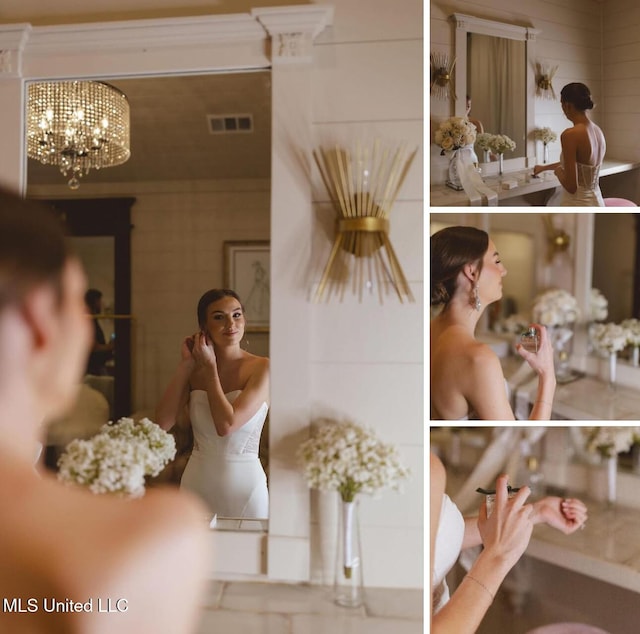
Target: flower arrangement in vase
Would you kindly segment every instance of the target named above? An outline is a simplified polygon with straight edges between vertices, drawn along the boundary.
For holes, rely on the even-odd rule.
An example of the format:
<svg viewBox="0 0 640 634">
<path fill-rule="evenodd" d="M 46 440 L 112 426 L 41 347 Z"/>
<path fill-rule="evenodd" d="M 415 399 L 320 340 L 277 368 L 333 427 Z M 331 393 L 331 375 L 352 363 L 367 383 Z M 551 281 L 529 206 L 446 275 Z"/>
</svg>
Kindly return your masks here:
<svg viewBox="0 0 640 634">
<path fill-rule="evenodd" d="M 614 387 L 616 380 L 616 373 L 617 353 L 625 348 L 627 345 L 629 334 L 629 330 L 620 324 L 612 322 L 606 323 L 596 323 L 591 327 L 589 332 L 590 340 L 594 349 L 608 356 L 609 360 L 609 383 L 610 387 Z"/>
<path fill-rule="evenodd" d="M 482 150 L 484 154 L 483 161 L 486 163 L 490 161 L 490 154 L 491 150 L 490 146 L 491 140 L 494 135 L 490 133 L 485 132 L 477 134 L 476 143 L 481 150 Z"/>
<path fill-rule="evenodd" d="M 610 506 L 616 502 L 616 492 L 618 454 L 630 451 L 634 443 L 639 439 L 638 427 L 604 426 L 606 427 L 586 427 L 582 428 L 585 439 L 585 446 L 588 452 L 599 456 L 601 466 L 605 464 L 606 484 L 606 493 L 602 496 Z M 591 491 L 597 494 L 594 486 Z"/>
<path fill-rule="evenodd" d="M 338 491 L 341 503 L 338 531 L 338 552 L 341 560 L 336 566 L 336 602 L 342 605 L 355 607 L 361 604 L 362 567 L 357 532 L 356 503 L 358 494 L 373 494 L 384 488 L 398 489 L 409 474 L 409 470 L 402 465 L 395 447 L 380 440 L 372 430 L 351 421 L 337 421 L 329 420 L 317 426 L 311 438 L 301 444 L 297 452 L 297 458 L 303 470 L 303 475 L 309 487 L 325 491 Z"/>
<path fill-rule="evenodd" d="M 636 318 L 632 318 L 621 321 L 621 326 L 627 330 L 627 345 L 631 346 L 632 350 L 632 363 L 635 367 L 639 365 L 640 357 L 639 350 L 640 352 L 640 321 Z"/>
<path fill-rule="evenodd" d="M 146 476 L 156 476 L 175 457 L 176 449 L 174 437 L 146 418 L 136 422 L 130 418 L 121 418 L 116 424 L 110 423 L 103 425 L 98 434 L 87 440 L 76 439 L 70 442 L 58 462 L 58 479 L 66 483 L 84 486 L 94 493 L 110 493 L 132 498 L 144 496 Z"/>
<path fill-rule="evenodd" d="M 543 163 L 547 164 L 549 160 L 548 153 L 548 144 L 557 140 L 557 133 L 553 131 L 547 127 L 539 128 L 534 130 L 534 139 L 542 141 L 543 145 Z"/>
<path fill-rule="evenodd" d="M 570 366 L 570 342 L 573 336 L 573 324 L 581 317 L 577 299 L 567 291 L 560 289 L 550 289 L 538 295 L 534 300 L 532 311 L 533 321 L 541 324 L 550 329 L 550 335 L 554 352 L 557 380 L 561 382 L 568 382 L 572 377 Z"/>
<path fill-rule="evenodd" d="M 505 151 L 513 151 L 516 147 L 516 143 L 509 137 L 506 135 L 499 134 L 493 135 L 489 142 L 489 149 L 493 152 L 498 155 L 499 161 L 499 173 L 503 175 L 503 156 Z"/>
<path fill-rule="evenodd" d="M 441 148 L 440 154 L 449 156 L 448 178 L 446 182 L 447 186 L 457 190 L 463 190 L 460 174 L 463 160 L 470 164 L 478 162 L 473 148 L 476 138 L 476 128 L 466 117 L 451 117 L 441 123 L 434 136 L 435 143 Z"/>
</svg>

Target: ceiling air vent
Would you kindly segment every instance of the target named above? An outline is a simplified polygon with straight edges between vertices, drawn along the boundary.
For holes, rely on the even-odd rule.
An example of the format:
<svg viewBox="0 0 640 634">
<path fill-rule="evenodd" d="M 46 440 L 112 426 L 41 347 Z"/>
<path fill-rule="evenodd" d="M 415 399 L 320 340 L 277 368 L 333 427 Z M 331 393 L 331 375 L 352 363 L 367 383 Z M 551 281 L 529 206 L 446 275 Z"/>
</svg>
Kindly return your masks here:
<svg viewBox="0 0 640 634">
<path fill-rule="evenodd" d="M 209 130 L 210 134 L 253 133 L 253 118 L 251 114 L 230 114 L 228 115 L 207 115 Z"/>
</svg>

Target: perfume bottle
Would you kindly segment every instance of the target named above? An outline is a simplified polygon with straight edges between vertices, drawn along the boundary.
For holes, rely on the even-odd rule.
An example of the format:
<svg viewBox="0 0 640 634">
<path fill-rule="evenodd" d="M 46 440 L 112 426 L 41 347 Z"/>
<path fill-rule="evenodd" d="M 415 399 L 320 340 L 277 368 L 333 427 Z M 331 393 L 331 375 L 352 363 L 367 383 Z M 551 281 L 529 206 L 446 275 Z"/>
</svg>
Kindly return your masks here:
<svg viewBox="0 0 640 634">
<path fill-rule="evenodd" d="M 535 327 L 531 327 L 521 335 L 520 340 L 521 345 L 529 352 L 537 353 L 539 346 L 539 337 Z"/>
</svg>

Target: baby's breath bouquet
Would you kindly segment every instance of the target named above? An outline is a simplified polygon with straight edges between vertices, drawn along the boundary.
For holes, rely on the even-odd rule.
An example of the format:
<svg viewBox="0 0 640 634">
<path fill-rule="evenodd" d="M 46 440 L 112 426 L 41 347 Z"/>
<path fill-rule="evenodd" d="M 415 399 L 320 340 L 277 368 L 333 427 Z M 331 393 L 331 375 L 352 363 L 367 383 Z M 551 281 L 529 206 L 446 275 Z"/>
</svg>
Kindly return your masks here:
<svg viewBox="0 0 640 634">
<path fill-rule="evenodd" d="M 548 127 L 542 127 L 534 130 L 534 136 L 535 140 L 540 140 L 546 145 L 557 140 L 557 134 Z"/>
<path fill-rule="evenodd" d="M 156 476 L 175 456 L 176 449 L 174 437 L 146 418 L 134 423 L 132 418 L 123 418 L 114 424 L 110 423 L 103 426 L 97 435 L 87 440 L 77 439 L 68 444 L 58 463 L 58 477 L 61 481 L 85 486 L 94 493 L 114 493 L 127 497 L 139 497 L 144 495 L 145 476 Z"/>
<path fill-rule="evenodd" d="M 383 488 L 399 488 L 402 481 L 409 476 L 409 471 L 400 462 L 396 447 L 379 439 L 372 430 L 361 426 L 351 421 L 327 421 L 317 427 L 312 437 L 301 444 L 297 452 L 297 458 L 303 469 L 303 475 L 309 487 L 326 491 L 334 490 L 339 492 L 342 502 L 343 574 L 346 579 L 352 579 L 352 569 L 357 560 L 353 555 L 353 509 L 356 495 L 360 493 L 372 494 Z"/>
<path fill-rule="evenodd" d="M 548 327 L 561 326 L 565 326 L 574 322 L 579 318 L 580 313 L 577 301 L 569 292 L 561 289 L 552 289 L 542 293 L 535 298 L 532 311 L 533 316 L 533 320 Z"/>
<path fill-rule="evenodd" d="M 435 142 L 441 149 L 441 156 L 447 152 L 456 150 L 466 146 L 472 145 L 476 139 L 476 127 L 463 117 L 451 117 L 441 123 L 438 129 L 435 133 Z"/>
<path fill-rule="evenodd" d="M 499 134 L 497 135 L 493 135 L 489 142 L 489 149 L 497 154 L 501 154 L 507 151 L 512 151 L 516 148 L 516 144 L 511 138 L 506 135 Z"/>
<path fill-rule="evenodd" d="M 635 347 L 640 346 L 640 320 L 635 318 L 631 318 L 622 321 L 620 325 L 627 330 L 627 343 L 630 345 Z"/>
</svg>

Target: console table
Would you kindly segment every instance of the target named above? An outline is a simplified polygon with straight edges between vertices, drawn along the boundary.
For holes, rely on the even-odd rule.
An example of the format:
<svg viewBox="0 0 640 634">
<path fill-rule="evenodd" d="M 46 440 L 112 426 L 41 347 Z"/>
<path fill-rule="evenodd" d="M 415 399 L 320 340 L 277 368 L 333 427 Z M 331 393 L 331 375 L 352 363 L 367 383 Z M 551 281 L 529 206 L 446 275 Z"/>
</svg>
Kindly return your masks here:
<svg viewBox="0 0 640 634">
<path fill-rule="evenodd" d="M 510 199 L 557 188 L 560 184 L 556 176 L 552 173 L 547 171 L 540 174 L 538 178 L 532 177 L 532 168 L 506 172 L 502 176 L 492 175 L 483 178 L 484 184 L 497 192 L 498 204 L 510 204 Z M 432 184 L 430 192 L 430 207 L 451 206 L 469 206 L 469 200 L 464 191 L 456 191 L 443 184 Z M 630 171 L 640 167 L 640 162 L 611 160 L 605 160 L 600 171 L 601 178 Z M 501 182 L 508 181 L 517 181 L 517 186 L 511 189 L 501 189 Z"/>
</svg>

